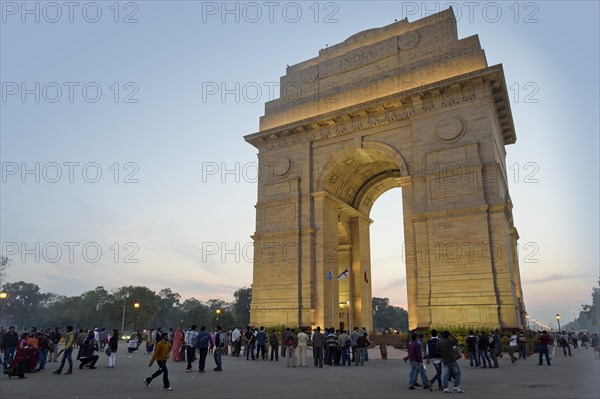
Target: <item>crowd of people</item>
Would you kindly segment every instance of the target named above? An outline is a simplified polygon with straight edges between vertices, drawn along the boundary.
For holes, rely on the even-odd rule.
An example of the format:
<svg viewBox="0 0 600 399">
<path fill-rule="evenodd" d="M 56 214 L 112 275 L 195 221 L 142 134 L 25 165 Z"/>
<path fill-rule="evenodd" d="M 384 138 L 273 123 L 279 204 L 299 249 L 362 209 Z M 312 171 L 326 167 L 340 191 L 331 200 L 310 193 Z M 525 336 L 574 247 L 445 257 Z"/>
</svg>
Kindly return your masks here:
<svg viewBox="0 0 600 399">
<path fill-rule="evenodd" d="M 205 373 L 207 356 L 212 353 L 215 363 L 214 372 L 222 371 L 222 356 L 244 357 L 249 361 L 279 361 L 279 357 L 285 360 L 285 367 L 307 367 L 308 348 L 312 349 L 313 367 L 363 366 L 368 360 L 368 348 L 373 347 L 365 328 L 354 327 L 351 331 L 317 327 L 313 330 L 307 328 L 278 330 L 252 327 L 237 327 L 229 331 L 218 326 L 209 331 L 203 326 L 193 325 L 185 331 L 180 327 L 166 331 L 160 328 L 134 332 L 127 342 L 127 349 L 130 353 L 138 350 L 145 339 L 144 353 L 150 356 L 149 367 L 156 362 L 158 369 L 143 381 L 148 387 L 153 379 L 162 375 L 164 390 L 171 390 L 168 374 L 167 361 L 171 358 L 173 362 L 187 362 L 186 372 L 193 372 L 196 363 L 198 372 Z M 110 332 L 103 328 L 90 330 L 76 329 L 69 325 L 62 331 L 58 328 L 39 331 L 35 329 L 18 333 L 13 325 L 6 332 L 0 328 L 0 362 L 6 375 L 27 378 L 24 374 L 44 371 L 48 362 L 61 362 L 54 373 L 68 375 L 73 373 L 73 355 L 74 351 L 80 368 L 95 369 L 99 358 L 98 352 L 104 352 L 108 358 L 106 368 L 115 368 L 120 336 L 119 331 L 115 329 Z M 409 365 L 408 388 L 413 391 L 417 386 L 430 390 L 436 382 L 439 390 L 445 392 L 461 392 L 461 372 L 457 360 L 463 356 L 457 347 L 459 341 L 446 331 L 431 330 L 431 336 L 427 339 L 416 331 L 410 333 L 405 360 Z M 561 332 L 552 334 L 542 330 L 537 337 L 539 365 L 545 360 L 548 367 L 557 347 L 563 349 L 564 356 L 572 356 L 572 348 L 593 346 L 596 358 L 600 357 L 599 334 Z M 471 368 L 498 368 L 502 342 L 498 330 L 487 333 L 470 331 L 465 341 L 465 355 Z M 508 336 L 507 347 L 512 366 L 529 357 L 528 340 L 522 332 L 513 331 Z M 382 360 L 387 358 L 386 336 L 384 332 L 379 346 Z M 426 364 L 433 367 L 434 377 L 428 378 Z M 448 387 L 451 380 L 454 388 Z"/>
<path fill-rule="evenodd" d="M 44 371 L 48 362 L 60 362 L 59 368 L 52 373 L 60 375 L 67 364 L 68 370 L 63 374 L 68 375 L 73 374 L 73 352 L 77 348 L 76 360 L 80 361 L 79 368 L 87 367 L 94 369 L 99 356 L 95 353 L 104 349 L 108 357 L 108 368 L 114 367 L 116 360 L 116 353 L 118 349 L 119 334 L 116 328 L 110 335 L 105 329 L 86 331 L 82 329 L 75 332 L 73 326 L 66 326 L 64 333 L 57 327 L 53 330 L 48 329 L 39 331 L 35 328 L 17 334 L 15 326 L 10 326 L 6 332 L 0 328 L 0 362 L 5 373 L 10 377 L 15 376 L 21 379 L 27 378 L 24 374 Z M 59 350 L 59 344 L 63 343 L 63 348 Z"/>
<path fill-rule="evenodd" d="M 459 342 L 447 331 L 441 333 L 442 337 L 438 337 L 438 332 L 433 328 L 430 338 L 424 343 L 424 335 L 412 332 L 407 346 L 408 355 L 403 359 L 410 364 L 408 385 L 410 390 L 414 390 L 417 385 L 432 391 L 432 386 L 437 382 L 439 390 L 447 393 L 454 392 L 464 392 L 460 386 L 461 378 L 460 368 L 457 362 L 463 355 L 457 347 Z M 587 333 L 568 333 L 564 331 L 551 334 L 544 330 L 537 334 L 538 365 L 542 366 L 545 358 L 547 366 L 551 366 L 551 359 L 557 346 L 563 348 L 564 356 L 572 356 L 570 346 L 578 347 L 579 340 L 586 349 L 591 345 L 594 350 L 595 357 L 599 359 L 599 336 L 595 332 L 590 338 Z M 465 341 L 467 353 L 465 357 L 469 359 L 470 368 L 499 368 L 498 358 L 501 353 L 502 343 L 500 333 L 496 330 L 489 333 L 470 331 Z M 511 365 L 516 365 L 518 361 L 529 357 L 529 346 L 525 333 L 512 331 L 508 339 L 508 353 L 510 357 Z M 427 375 L 424 359 L 434 367 L 435 375 L 430 380 Z M 448 385 L 450 380 L 454 381 L 452 390 Z M 418 384 L 419 376 L 422 384 Z M 549 354 L 552 347 L 553 354 Z M 514 355 L 518 352 L 518 358 Z M 442 367 L 444 371 L 442 377 Z"/>
</svg>

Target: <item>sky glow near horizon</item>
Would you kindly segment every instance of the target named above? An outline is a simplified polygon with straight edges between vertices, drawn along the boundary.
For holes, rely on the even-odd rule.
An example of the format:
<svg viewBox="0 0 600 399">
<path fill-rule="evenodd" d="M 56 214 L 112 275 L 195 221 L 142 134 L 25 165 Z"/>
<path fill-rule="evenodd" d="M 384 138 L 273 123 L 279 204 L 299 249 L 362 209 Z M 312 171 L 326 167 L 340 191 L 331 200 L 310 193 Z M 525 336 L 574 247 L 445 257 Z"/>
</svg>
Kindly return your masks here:
<svg viewBox="0 0 600 399">
<path fill-rule="evenodd" d="M 274 98 L 272 89 L 287 67 L 318 55 L 319 49 L 338 43 L 363 30 L 384 26 L 407 17 L 411 22 L 445 8 L 449 2 L 279 2 L 228 2 L 228 14 L 220 2 L 181 1 L 81 2 L 72 10 L 59 4 L 61 16 L 48 3 L 28 2 L 30 9 L 39 8 L 39 19 L 21 9 L 21 2 L 3 2 L 0 42 L 2 97 L 0 116 L 2 171 L 0 217 L 2 251 L 13 259 L 8 281 L 22 280 L 38 284 L 43 291 L 75 296 L 101 285 L 110 290 L 125 285 L 144 285 L 156 291 L 167 287 L 187 298 L 232 300 L 234 290 L 252 284 L 251 237 L 255 228 L 256 178 L 256 149 L 245 142 L 242 136 L 256 132 L 265 102 Z M 514 220 L 520 236 L 519 259 L 526 309 L 534 318 L 551 325 L 557 312 L 566 323 L 587 302 L 599 276 L 599 118 L 599 39 L 598 2 L 452 2 L 457 16 L 459 38 L 478 35 L 489 65 L 503 64 L 518 142 L 506 147 Z M 372 211 L 371 248 L 373 296 L 390 298 L 390 303 L 406 307 L 406 275 L 402 249 L 401 190 L 390 190 L 377 201 Z M 23 175 L 23 169 L 35 169 L 37 163 L 40 171 Z"/>
</svg>

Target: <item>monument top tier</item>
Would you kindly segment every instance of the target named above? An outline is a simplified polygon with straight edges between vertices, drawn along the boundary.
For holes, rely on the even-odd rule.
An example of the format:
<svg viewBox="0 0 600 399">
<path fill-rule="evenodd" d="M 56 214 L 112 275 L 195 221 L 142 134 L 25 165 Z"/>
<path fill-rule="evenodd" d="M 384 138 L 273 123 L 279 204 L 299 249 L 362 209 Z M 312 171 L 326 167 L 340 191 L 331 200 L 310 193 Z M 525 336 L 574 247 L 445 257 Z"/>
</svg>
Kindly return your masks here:
<svg viewBox="0 0 600 399">
<path fill-rule="evenodd" d="M 280 97 L 265 104 L 265 114 L 260 121 L 260 132 L 340 110 L 358 104 L 409 91 L 413 92 L 415 88 L 426 87 L 437 84 L 448 84 L 449 80 L 456 79 L 456 83 L 460 83 L 460 76 L 479 71 L 485 71 L 488 67 L 484 51 L 481 46 L 477 35 L 458 40 L 456 17 L 451 7 L 439 13 L 411 22 L 405 19 L 380 28 L 370 29 L 356 34 L 340 43 L 321 49 L 318 56 L 288 67 L 285 76 L 280 78 Z"/>
<path fill-rule="evenodd" d="M 442 39 L 444 43 L 451 41 L 457 41 L 457 33 L 456 18 L 451 7 L 441 12 L 412 22 L 406 18 L 383 27 L 370 29 L 357 33 L 340 43 L 321 49 L 318 56 L 289 67 L 285 74 L 292 74 L 316 64 L 323 63 L 331 59 L 346 55 L 350 51 L 372 45 L 387 39 L 399 39 L 397 43 L 399 46 L 404 45 L 399 50 L 406 51 L 411 49 L 417 45 L 420 40 L 420 34 L 427 36 L 432 32 L 423 31 L 423 28 L 438 26 L 434 29 L 440 33 L 441 26 L 445 25 L 446 29 L 442 28 L 444 36 L 436 37 L 436 41 Z M 397 38 L 409 32 L 413 32 L 405 37 Z"/>
</svg>

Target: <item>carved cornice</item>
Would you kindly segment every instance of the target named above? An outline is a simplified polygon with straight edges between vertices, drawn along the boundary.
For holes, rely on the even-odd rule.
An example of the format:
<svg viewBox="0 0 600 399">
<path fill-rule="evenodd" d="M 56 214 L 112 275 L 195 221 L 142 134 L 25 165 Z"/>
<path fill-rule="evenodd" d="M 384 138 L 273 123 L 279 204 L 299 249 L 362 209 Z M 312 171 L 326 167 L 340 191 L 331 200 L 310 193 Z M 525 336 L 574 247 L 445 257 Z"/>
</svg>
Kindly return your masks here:
<svg viewBox="0 0 600 399">
<path fill-rule="evenodd" d="M 337 197 L 325 191 L 317 192 L 311 194 L 314 199 L 322 199 L 326 198 L 336 203 L 338 207 L 339 212 L 347 216 L 352 217 L 356 217 L 366 220 L 369 224 L 373 224 L 373 220 L 363 213 L 346 203 L 342 201 Z"/>
<path fill-rule="evenodd" d="M 363 129 L 417 117 L 429 113 L 485 99 L 491 100 L 495 108 L 505 145 L 516 143 L 516 138 L 502 64 L 455 77 L 356 105 L 245 136 L 245 140 L 261 151 L 279 150 L 334 136 L 344 135 Z"/>
</svg>

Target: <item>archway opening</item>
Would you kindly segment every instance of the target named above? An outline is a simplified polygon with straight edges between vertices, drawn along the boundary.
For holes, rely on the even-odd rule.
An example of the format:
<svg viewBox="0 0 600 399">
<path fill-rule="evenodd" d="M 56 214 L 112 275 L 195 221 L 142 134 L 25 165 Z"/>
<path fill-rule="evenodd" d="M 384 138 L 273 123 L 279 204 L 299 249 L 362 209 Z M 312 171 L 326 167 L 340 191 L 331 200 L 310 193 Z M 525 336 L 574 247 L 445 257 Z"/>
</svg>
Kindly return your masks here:
<svg viewBox="0 0 600 399">
<path fill-rule="evenodd" d="M 373 326 L 376 331 L 386 330 L 404 331 L 408 330 L 408 313 L 404 227 L 402 193 L 402 188 L 395 188 L 387 191 L 376 200 L 369 216 L 374 221 L 370 229 L 371 279 L 371 301 L 373 312 Z"/>
</svg>

